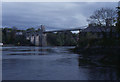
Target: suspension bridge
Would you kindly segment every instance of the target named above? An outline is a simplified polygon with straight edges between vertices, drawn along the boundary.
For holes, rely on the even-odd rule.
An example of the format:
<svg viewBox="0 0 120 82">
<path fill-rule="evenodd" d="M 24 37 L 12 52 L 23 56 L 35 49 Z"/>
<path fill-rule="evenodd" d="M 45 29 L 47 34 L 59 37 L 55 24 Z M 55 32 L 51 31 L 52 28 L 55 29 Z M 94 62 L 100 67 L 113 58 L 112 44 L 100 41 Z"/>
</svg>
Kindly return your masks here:
<svg viewBox="0 0 120 82">
<path fill-rule="evenodd" d="M 31 34 L 31 32 L 27 32 L 26 35 L 26 39 L 30 41 L 30 42 L 36 46 L 47 46 L 47 33 L 60 32 L 73 31 L 78 31 L 80 32 L 84 29 L 83 28 L 87 27 L 85 26 L 75 28 L 65 29 L 57 30 L 53 30 L 49 31 L 45 30 L 45 26 L 41 25 L 40 30 L 36 32 L 32 32 Z"/>
</svg>

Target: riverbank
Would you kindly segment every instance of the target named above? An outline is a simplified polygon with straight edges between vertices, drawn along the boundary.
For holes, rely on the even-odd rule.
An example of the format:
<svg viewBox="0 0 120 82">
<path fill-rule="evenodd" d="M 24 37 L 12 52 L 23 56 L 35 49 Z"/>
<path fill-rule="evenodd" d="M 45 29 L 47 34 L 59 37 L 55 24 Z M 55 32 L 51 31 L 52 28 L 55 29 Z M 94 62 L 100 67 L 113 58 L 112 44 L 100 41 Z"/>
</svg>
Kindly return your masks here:
<svg viewBox="0 0 120 82">
<path fill-rule="evenodd" d="M 95 46 L 95 47 L 81 48 L 77 47 L 72 50 L 77 53 L 90 54 L 118 54 L 120 50 L 120 47 L 119 46 L 115 46 L 109 47 L 110 46 L 104 47 L 100 46 L 102 47 L 98 46 Z"/>
<path fill-rule="evenodd" d="M 97 47 L 83 48 L 77 48 L 77 47 L 73 49 L 72 48 L 72 52 L 82 55 L 82 58 L 79 60 L 86 62 L 84 63 L 92 65 L 97 66 L 102 66 L 107 67 L 105 66 L 116 67 L 120 67 L 119 65 L 120 59 L 120 54 L 119 56 L 120 48 L 120 47 L 116 46 L 118 47 Z"/>
<path fill-rule="evenodd" d="M 6 47 L 18 46 L 33 46 L 35 45 L 27 44 L 22 44 L 18 45 L 14 44 L 5 44 L 1 46 Z"/>
</svg>

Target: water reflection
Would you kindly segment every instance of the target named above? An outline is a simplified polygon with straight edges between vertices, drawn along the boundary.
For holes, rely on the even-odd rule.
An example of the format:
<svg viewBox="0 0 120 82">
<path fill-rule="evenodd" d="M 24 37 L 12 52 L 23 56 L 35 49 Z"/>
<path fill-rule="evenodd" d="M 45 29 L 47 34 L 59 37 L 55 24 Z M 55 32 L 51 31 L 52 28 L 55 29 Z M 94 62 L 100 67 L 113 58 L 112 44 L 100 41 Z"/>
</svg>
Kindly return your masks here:
<svg viewBox="0 0 120 82">
<path fill-rule="evenodd" d="M 47 53 L 44 53 L 48 51 L 48 49 L 45 49 L 41 47 L 33 47 L 35 48 L 31 48 L 31 52 L 35 52 L 30 54 L 33 55 L 47 55 Z"/>
<path fill-rule="evenodd" d="M 120 80 L 120 68 L 118 67 L 110 67 L 104 66 L 103 68 L 103 65 L 96 63 L 98 62 L 92 62 L 94 61 L 90 60 L 90 58 L 85 56 L 84 54 L 84 56 L 80 55 L 78 57 L 78 65 L 81 70 L 81 67 L 85 69 L 88 69 L 87 73 L 88 71 L 88 79 L 91 80 Z"/>
<path fill-rule="evenodd" d="M 116 76 L 116 80 L 120 80 L 120 67 L 115 69 L 117 77 Z"/>
<path fill-rule="evenodd" d="M 2 54 L 13 55 L 47 55 L 48 53 L 46 52 L 49 52 L 50 54 L 51 50 L 52 49 L 48 49 L 43 47 L 26 47 L 28 48 L 22 47 L 18 47 L 20 48 L 16 47 L 11 48 L 13 47 L 9 48 L 3 48 L 3 51 L 7 51 Z"/>
</svg>

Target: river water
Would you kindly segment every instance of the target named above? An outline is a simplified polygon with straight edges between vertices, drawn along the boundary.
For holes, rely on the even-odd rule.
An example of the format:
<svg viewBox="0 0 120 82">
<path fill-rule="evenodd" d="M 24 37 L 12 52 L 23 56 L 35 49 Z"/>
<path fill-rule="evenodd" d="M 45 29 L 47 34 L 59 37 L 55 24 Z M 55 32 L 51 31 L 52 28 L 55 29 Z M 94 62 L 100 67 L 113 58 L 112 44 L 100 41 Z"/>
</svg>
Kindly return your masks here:
<svg viewBox="0 0 120 82">
<path fill-rule="evenodd" d="M 37 47 L 19 46 L 15 46 L 13 47 L 3 47 L 2 58 L 3 58 L 2 63 L 2 76 L 3 80 L 115 80 L 119 79 L 120 74 L 118 70 L 114 68 L 106 67 L 97 67 L 88 65 L 84 65 L 83 62 L 79 61 L 82 56 L 83 55 L 72 53 L 67 49 L 73 48 L 75 47 Z"/>
</svg>

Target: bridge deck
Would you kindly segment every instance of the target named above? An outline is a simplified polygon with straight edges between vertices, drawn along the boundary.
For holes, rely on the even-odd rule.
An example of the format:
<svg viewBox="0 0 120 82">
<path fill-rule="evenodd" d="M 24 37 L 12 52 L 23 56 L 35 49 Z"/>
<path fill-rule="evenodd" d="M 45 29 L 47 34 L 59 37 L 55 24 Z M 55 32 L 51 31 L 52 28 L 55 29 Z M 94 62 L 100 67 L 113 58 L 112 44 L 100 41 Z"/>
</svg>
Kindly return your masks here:
<svg viewBox="0 0 120 82">
<path fill-rule="evenodd" d="M 78 28 L 76 29 L 67 29 L 59 30 L 47 31 L 43 32 L 46 33 L 50 33 L 55 32 L 59 32 L 72 31 L 81 31 L 83 29 Z"/>
</svg>

